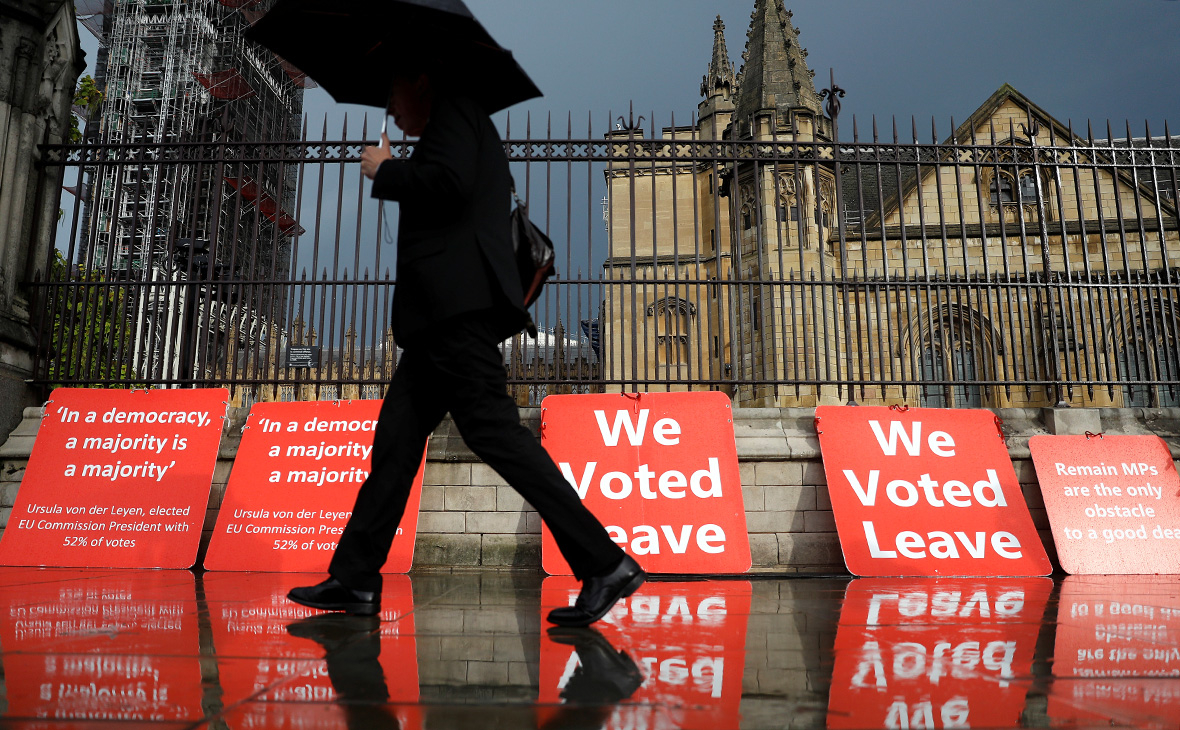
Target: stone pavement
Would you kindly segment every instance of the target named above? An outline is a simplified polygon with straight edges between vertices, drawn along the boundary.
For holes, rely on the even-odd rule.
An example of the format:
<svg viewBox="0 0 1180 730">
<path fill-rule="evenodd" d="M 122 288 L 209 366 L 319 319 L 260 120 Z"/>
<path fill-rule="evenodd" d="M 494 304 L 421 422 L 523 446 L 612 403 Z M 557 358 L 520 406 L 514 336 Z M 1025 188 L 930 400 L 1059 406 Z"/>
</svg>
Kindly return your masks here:
<svg viewBox="0 0 1180 730">
<path fill-rule="evenodd" d="M 542 617 L 552 607 L 570 602 L 578 589 L 573 580 L 526 571 L 459 571 L 387 576 L 381 615 L 375 620 L 320 613 L 286 602 L 285 591 L 320 577 L 286 574 L 0 568 L 1 728 L 401 728 L 609 728 L 625 730 L 745 728 L 1094 727 L 1178 727 L 1180 719 L 1180 586 L 1174 578 L 934 579 L 770 578 L 651 581 L 590 630 L 551 630 Z"/>
</svg>

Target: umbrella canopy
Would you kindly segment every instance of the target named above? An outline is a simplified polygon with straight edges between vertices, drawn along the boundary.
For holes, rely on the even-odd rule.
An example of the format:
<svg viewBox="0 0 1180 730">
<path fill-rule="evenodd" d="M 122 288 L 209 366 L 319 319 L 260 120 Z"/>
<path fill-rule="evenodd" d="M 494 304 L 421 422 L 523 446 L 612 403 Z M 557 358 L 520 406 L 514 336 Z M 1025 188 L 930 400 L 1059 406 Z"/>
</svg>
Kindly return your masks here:
<svg viewBox="0 0 1180 730">
<path fill-rule="evenodd" d="M 542 94 L 509 52 L 497 44 L 461 0 L 279 0 L 271 10 L 244 33 L 247 38 L 264 45 L 324 87 L 338 102 L 363 104 L 385 108 L 395 73 L 430 72 L 439 82 L 475 99 L 489 114 Z"/>
</svg>

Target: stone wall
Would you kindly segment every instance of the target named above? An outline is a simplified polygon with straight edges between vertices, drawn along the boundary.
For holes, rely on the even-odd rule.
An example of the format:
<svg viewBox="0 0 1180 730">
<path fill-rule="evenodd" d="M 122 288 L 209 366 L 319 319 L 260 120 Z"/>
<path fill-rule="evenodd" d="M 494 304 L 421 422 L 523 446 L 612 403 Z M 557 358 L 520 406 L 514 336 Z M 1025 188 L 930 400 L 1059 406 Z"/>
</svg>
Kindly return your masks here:
<svg viewBox="0 0 1180 730">
<path fill-rule="evenodd" d="M 814 574 L 845 573 L 814 425 L 813 408 L 747 408 L 734 410 L 735 434 L 755 573 L 795 573 Z M 430 439 L 414 562 L 415 567 L 536 567 L 540 565 L 540 517 L 495 473 L 466 448 L 451 422 L 447 419 Z M 1034 521 L 1054 561 L 1055 555 L 1046 514 L 1027 446 L 1029 437 L 1039 434 L 1080 434 L 1088 431 L 1115 434 L 1156 434 L 1166 439 L 1174 459 L 1180 458 L 1180 409 L 995 409 L 1003 424 L 1006 443 Z M 28 408 L 23 421 L 0 448 L 0 528 L 6 525 L 41 418 L 41 408 Z M 201 542 L 201 558 L 213 529 L 248 411 L 235 407 L 226 422 Z M 535 433 L 539 427 L 540 409 L 521 409 L 524 421 Z"/>
</svg>

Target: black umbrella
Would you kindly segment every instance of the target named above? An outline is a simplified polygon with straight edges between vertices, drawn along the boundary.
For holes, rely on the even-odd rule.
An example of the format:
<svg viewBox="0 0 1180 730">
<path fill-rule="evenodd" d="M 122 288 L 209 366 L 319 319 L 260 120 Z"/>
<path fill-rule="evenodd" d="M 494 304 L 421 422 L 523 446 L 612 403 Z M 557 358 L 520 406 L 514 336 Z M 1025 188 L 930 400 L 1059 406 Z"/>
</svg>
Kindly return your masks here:
<svg viewBox="0 0 1180 730">
<path fill-rule="evenodd" d="M 431 71 L 440 82 L 476 99 L 489 114 L 542 94 L 509 52 L 492 38 L 461 0 L 279 0 L 270 11 L 244 33 L 247 38 L 264 45 L 320 84 L 339 102 L 385 107 L 395 72 Z"/>
</svg>

